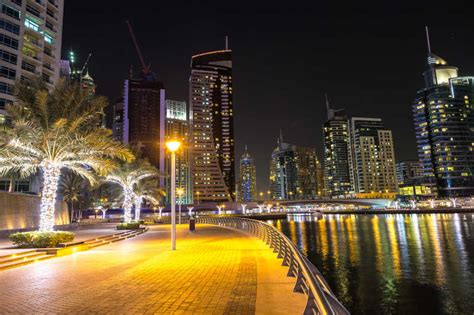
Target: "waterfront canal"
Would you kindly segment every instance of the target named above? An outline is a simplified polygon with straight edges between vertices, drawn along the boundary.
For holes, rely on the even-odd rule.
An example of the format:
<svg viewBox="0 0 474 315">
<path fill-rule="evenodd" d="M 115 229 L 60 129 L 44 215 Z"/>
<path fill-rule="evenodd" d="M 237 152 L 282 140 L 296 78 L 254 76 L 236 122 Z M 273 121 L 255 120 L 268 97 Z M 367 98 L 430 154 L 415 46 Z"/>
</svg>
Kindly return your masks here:
<svg viewBox="0 0 474 315">
<path fill-rule="evenodd" d="M 312 216 L 290 216 L 285 220 L 269 221 L 288 236 L 320 270 L 339 299 L 353 314 L 474 314 L 474 214 L 396 214 L 394 215 L 325 215 L 320 218 Z"/>
</svg>

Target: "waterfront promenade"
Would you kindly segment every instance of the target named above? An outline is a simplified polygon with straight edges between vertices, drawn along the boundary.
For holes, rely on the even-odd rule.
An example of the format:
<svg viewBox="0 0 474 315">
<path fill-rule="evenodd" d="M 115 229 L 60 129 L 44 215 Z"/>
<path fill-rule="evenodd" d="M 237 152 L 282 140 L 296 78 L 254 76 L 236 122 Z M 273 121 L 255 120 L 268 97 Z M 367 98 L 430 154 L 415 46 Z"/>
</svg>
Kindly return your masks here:
<svg viewBox="0 0 474 315">
<path fill-rule="evenodd" d="M 287 270 L 269 247 L 258 239 L 238 231 L 209 225 L 198 225 L 196 232 L 188 232 L 186 224 L 178 227 L 177 252 L 169 251 L 169 225 L 152 227 L 148 232 L 135 238 L 87 251 L 1 272 L 0 291 L 2 298 L 0 313 L 77 313 L 152 314 L 189 313 L 212 314 L 298 314 L 303 312 L 307 297 L 293 292 L 295 278 L 286 277 Z"/>
</svg>

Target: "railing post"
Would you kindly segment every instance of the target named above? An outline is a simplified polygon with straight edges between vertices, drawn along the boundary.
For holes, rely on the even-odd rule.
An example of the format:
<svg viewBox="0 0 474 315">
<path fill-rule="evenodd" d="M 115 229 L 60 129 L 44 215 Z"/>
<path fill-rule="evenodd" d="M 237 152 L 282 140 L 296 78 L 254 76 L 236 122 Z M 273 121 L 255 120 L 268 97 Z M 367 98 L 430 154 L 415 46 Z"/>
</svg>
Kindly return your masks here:
<svg viewBox="0 0 474 315">
<path fill-rule="evenodd" d="M 299 266 L 297 274 L 297 280 L 293 291 L 296 292 L 301 293 L 305 293 L 305 290 L 303 289 L 304 281 L 303 275 L 301 271 L 301 266 Z"/>
</svg>

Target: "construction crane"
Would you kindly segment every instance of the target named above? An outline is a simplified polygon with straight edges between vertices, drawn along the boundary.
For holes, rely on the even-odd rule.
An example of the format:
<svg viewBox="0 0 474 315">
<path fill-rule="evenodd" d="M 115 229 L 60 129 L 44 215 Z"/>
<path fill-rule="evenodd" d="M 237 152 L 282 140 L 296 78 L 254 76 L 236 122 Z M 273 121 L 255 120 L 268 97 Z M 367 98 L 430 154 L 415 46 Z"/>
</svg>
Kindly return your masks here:
<svg viewBox="0 0 474 315">
<path fill-rule="evenodd" d="M 150 67 L 151 69 L 151 64 L 146 65 L 145 61 L 137 41 L 135 36 L 131 25 L 129 21 L 127 19 L 126 21 L 131 36 L 140 61 L 141 65 L 143 69 L 142 70 L 145 76 L 146 76 L 151 73 Z"/>
<path fill-rule="evenodd" d="M 82 76 L 84 71 L 87 66 L 87 65 L 92 54 L 93 53 L 89 53 L 89 54 L 80 72 L 81 78 Z"/>
</svg>

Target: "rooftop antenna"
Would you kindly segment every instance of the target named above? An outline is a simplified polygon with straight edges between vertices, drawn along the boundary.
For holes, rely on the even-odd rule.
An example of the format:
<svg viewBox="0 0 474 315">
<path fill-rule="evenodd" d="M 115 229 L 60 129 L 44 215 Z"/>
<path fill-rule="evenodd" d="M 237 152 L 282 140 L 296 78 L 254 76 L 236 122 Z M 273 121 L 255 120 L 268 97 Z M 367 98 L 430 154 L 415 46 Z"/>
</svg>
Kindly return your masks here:
<svg viewBox="0 0 474 315">
<path fill-rule="evenodd" d="M 426 37 L 427 41 L 428 53 L 431 54 L 431 47 L 430 42 L 429 31 L 428 26 L 425 26 Z"/>
<path fill-rule="evenodd" d="M 327 93 L 325 93 L 326 104 L 326 108 L 328 112 L 330 108 L 330 105 Z"/>
<path fill-rule="evenodd" d="M 283 143 L 283 137 L 282 130 L 280 127 L 280 143 Z"/>
<path fill-rule="evenodd" d="M 225 50 L 228 50 L 228 37 L 226 34 L 225 39 Z"/>
<path fill-rule="evenodd" d="M 245 152 L 247 152 L 247 143 L 245 146 Z"/>
</svg>

